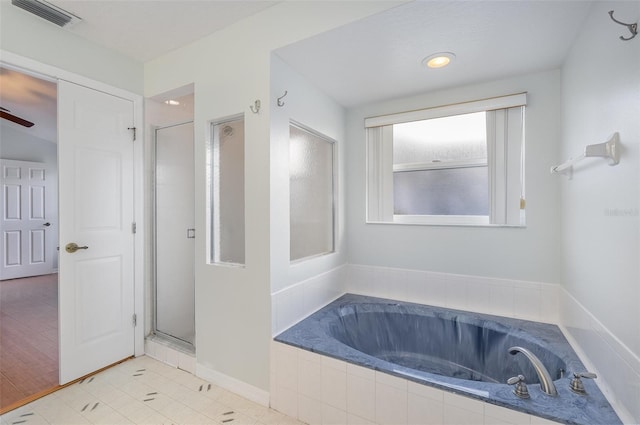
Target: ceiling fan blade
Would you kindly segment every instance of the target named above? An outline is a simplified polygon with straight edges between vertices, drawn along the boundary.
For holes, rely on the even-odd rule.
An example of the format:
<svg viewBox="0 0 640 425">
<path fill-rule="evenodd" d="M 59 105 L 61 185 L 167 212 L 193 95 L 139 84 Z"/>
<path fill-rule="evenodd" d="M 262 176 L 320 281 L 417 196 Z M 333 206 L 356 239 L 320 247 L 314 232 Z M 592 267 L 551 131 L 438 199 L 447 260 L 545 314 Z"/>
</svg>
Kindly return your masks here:
<svg viewBox="0 0 640 425">
<path fill-rule="evenodd" d="M 31 122 L 21 118 L 9 113 L 4 110 L 0 110 L 0 118 L 3 118 L 23 126 L 27 127 L 31 127 L 35 124 Z"/>
</svg>

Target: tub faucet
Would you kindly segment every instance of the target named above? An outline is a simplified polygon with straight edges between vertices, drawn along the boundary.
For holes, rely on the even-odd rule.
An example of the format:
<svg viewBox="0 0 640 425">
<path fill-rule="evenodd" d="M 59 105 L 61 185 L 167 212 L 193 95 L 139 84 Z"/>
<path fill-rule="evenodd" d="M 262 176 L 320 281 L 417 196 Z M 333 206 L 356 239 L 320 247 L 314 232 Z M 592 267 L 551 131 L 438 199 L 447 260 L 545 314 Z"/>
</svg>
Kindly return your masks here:
<svg viewBox="0 0 640 425">
<path fill-rule="evenodd" d="M 538 357 L 535 356 L 532 352 L 527 349 L 517 346 L 509 348 L 509 353 L 512 355 L 516 355 L 519 351 L 523 354 L 529 359 L 533 366 L 538 376 L 541 386 L 542 391 L 547 394 L 551 396 L 557 396 L 557 391 L 552 379 L 549 373 Z"/>
</svg>

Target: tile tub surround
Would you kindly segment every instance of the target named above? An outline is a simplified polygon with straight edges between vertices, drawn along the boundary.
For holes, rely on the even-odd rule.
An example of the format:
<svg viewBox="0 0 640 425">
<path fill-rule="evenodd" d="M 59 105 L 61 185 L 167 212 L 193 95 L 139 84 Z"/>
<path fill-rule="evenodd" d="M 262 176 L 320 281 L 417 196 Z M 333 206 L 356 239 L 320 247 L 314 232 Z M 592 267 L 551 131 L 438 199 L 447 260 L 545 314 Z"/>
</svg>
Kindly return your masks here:
<svg viewBox="0 0 640 425">
<path fill-rule="evenodd" d="M 419 371 L 387 362 L 360 352 L 332 338 L 329 330 L 330 326 L 339 326 L 342 319 L 339 314 L 340 308 L 355 301 L 360 302 L 398 305 L 396 301 L 347 294 L 276 337 L 276 341 L 335 358 L 348 363 L 357 365 L 412 382 L 434 387 L 446 393 L 455 393 L 474 399 L 486 402 L 490 405 L 496 405 L 566 423 L 585 424 L 610 424 L 621 423 L 596 385 L 592 382 L 584 382 L 588 393 L 587 397 L 576 395 L 569 390 L 569 378 L 555 381 L 559 397 L 549 397 L 541 392 L 538 385 L 529 385 L 531 400 L 519 400 L 512 392 L 512 387 L 507 385 L 463 380 Z M 423 314 L 456 315 L 461 321 L 499 321 L 503 326 L 530 334 L 531 342 L 543 340 L 549 345 L 552 351 L 567 363 L 567 372 L 582 371 L 584 367 L 556 326 L 520 320 L 451 310 L 408 303 L 402 303 L 403 309 L 412 314 Z M 276 409 L 283 400 L 293 396 L 291 385 L 276 385 L 274 397 Z M 278 375 L 282 368 L 278 368 L 276 363 L 274 382 L 283 382 Z M 289 405 L 288 415 L 292 413 Z M 550 338 L 558 338 L 554 342 Z"/>
<path fill-rule="evenodd" d="M 345 293 L 351 293 L 425 304 L 462 310 L 555 324 L 559 324 L 559 311 L 560 287 L 556 284 L 487 277 L 364 265 L 347 264 L 296 283 L 272 293 L 272 336 L 276 335 Z M 526 303 L 519 302 L 527 299 Z"/>
<path fill-rule="evenodd" d="M 348 425 L 406 425 L 551 425 L 560 423 L 550 420 L 505 408 L 393 376 L 281 343 L 272 342 L 271 408 L 312 425 L 323 424 Z"/>
<path fill-rule="evenodd" d="M 558 302 L 560 286 L 556 284 L 500 278 L 376 266 L 349 264 L 347 268 L 347 279 L 343 284 L 344 292 L 425 304 L 462 310 L 547 323 L 557 324 L 559 308 Z"/>
<path fill-rule="evenodd" d="M 562 291 L 561 297 L 563 331 L 572 345 L 590 371 L 598 375 L 597 383 L 625 424 L 640 424 L 640 358 L 635 354 L 608 330 L 604 325 L 573 297 L 567 291 Z"/>
<path fill-rule="evenodd" d="M 610 402 L 624 423 L 640 424 L 640 358 L 626 347 L 587 310 L 582 306 L 559 284 L 409 269 L 356 264 L 346 264 L 332 270 L 285 287 L 272 295 L 272 337 L 278 334 L 347 292 L 475 312 L 496 315 L 559 325 L 589 371 L 597 373 L 599 377 L 594 381 Z"/>
</svg>

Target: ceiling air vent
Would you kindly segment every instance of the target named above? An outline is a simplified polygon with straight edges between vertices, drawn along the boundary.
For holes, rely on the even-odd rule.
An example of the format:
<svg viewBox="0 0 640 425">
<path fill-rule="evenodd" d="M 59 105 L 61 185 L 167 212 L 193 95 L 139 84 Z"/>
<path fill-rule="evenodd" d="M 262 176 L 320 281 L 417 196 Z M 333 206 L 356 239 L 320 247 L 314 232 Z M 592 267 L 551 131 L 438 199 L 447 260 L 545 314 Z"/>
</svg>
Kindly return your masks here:
<svg viewBox="0 0 640 425">
<path fill-rule="evenodd" d="M 42 0 L 12 0 L 12 4 L 29 12 L 57 25 L 61 27 L 70 27 L 81 21 L 82 19 L 52 4 Z"/>
</svg>

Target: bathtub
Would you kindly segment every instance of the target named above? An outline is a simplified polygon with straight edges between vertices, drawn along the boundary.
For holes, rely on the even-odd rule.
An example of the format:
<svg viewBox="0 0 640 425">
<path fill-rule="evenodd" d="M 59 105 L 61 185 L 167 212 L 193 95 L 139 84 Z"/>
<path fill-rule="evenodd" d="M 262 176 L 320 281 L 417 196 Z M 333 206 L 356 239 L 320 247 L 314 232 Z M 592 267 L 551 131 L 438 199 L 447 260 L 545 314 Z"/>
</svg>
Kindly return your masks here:
<svg viewBox="0 0 640 425">
<path fill-rule="evenodd" d="M 277 336 L 275 341 L 438 389 L 561 423 L 590 425 L 622 423 L 593 380 L 583 379 L 587 395 L 578 395 L 569 390 L 569 385 L 573 372 L 583 372 L 585 368 L 557 326 L 521 320 L 350 294 L 346 294 Z M 522 353 L 510 354 L 508 349 L 514 346 L 526 348 L 541 360 L 551 376 L 558 392 L 557 396 L 549 396 L 541 391 L 538 376 L 529 360 Z M 513 393 L 514 386 L 505 384 L 508 379 L 518 375 L 525 375 L 530 399 L 519 398 Z"/>
</svg>

